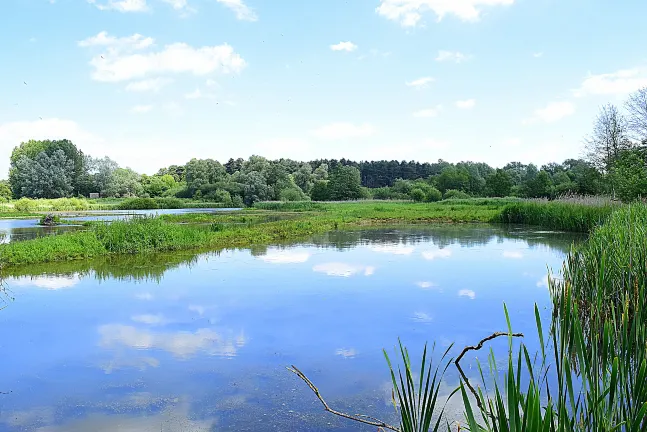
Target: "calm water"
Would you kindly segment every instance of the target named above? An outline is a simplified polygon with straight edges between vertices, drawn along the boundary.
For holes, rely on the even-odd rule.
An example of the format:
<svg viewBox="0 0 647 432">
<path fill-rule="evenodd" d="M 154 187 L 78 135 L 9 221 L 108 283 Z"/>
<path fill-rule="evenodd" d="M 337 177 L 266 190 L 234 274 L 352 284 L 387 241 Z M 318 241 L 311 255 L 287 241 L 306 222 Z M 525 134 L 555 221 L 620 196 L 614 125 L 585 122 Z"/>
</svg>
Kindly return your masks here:
<svg viewBox="0 0 647 432">
<path fill-rule="evenodd" d="M 314 381 L 333 407 L 353 413 L 360 412 L 393 421 L 388 374 L 381 349 L 393 349 L 399 336 L 417 357 L 425 341 L 437 342 L 439 351 L 456 341 L 454 352 L 506 326 L 501 304 L 507 302 L 515 331 L 526 332 L 529 346 L 536 347 L 533 306 L 537 301 L 544 317 L 548 317 L 547 267 L 558 269 L 570 243 L 581 239 L 566 234 L 478 225 L 415 227 L 329 233 L 302 244 L 265 247 L 200 255 L 185 254 L 146 256 L 30 268 L 7 280 L 13 299 L 0 314 L 0 392 L 0 430 L 47 431 L 375 431 L 325 413 L 307 387 L 284 368 L 294 363 Z M 448 394 L 458 382 L 455 370 L 450 367 L 443 392 Z M 506 340 L 492 344 L 497 352 L 505 353 Z M 450 404 L 450 415 L 460 417 L 458 404 Z"/>
<path fill-rule="evenodd" d="M 82 226 L 68 225 L 63 225 L 52 227 L 45 227 L 38 225 L 40 218 L 36 219 L 0 219 L 0 243 L 7 243 L 15 241 L 20 241 L 32 239 L 43 236 L 54 235 L 73 230 L 84 229 Z M 123 211 L 118 210 L 100 211 L 88 211 L 68 213 L 64 212 L 58 213 L 60 217 L 70 221 L 80 223 L 88 221 L 108 221 L 120 219 L 129 219 L 136 215 L 140 216 L 144 215 L 149 216 L 153 215 L 174 214 L 201 213 L 210 213 L 234 211 L 241 209 L 233 208 L 219 208 L 215 209 L 169 209 L 147 210 Z"/>
</svg>

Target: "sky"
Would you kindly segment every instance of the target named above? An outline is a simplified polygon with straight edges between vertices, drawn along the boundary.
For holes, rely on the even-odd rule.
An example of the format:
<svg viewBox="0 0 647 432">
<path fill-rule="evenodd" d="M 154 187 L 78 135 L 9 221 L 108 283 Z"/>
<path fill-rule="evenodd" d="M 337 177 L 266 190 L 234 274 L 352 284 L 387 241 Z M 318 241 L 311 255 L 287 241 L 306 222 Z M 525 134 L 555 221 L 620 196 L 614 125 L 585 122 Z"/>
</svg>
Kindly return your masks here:
<svg viewBox="0 0 647 432">
<path fill-rule="evenodd" d="M 150 175 L 166 165 L 185 163 L 193 157 L 221 160 L 254 155 L 302 160 L 329 158 L 361 160 L 480 161 L 499 167 L 511 161 L 540 164 L 583 156 L 583 142 L 601 105 L 611 102 L 621 106 L 628 93 L 647 85 L 646 25 L 647 1 L 633 0 L 319 0 L 3 0 L 0 30 L 0 178 L 6 177 L 11 149 L 29 139 L 70 139 L 85 153 L 99 158 L 106 155 L 123 165 Z"/>
</svg>

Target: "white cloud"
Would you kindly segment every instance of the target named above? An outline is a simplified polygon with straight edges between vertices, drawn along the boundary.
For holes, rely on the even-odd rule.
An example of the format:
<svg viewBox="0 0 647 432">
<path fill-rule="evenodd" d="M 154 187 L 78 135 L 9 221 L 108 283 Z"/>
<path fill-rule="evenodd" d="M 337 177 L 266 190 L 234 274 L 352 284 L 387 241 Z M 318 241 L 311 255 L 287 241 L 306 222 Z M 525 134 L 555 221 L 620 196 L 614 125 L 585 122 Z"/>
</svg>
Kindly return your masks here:
<svg viewBox="0 0 647 432">
<path fill-rule="evenodd" d="M 14 279 L 7 282 L 9 286 L 15 286 L 32 287 L 43 288 L 49 290 L 56 290 L 73 287 L 79 283 L 81 279 L 80 276 L 75 274 L 70 276 L 37 276 L 31 277 L 27 276 Z"/>
<path fill-rule="evenodd" d="M 143 80 L 130 82 L 126 87 L 126 91 L 137 92 L 159 92 L 163 87 L 169 85 L 174 81 L 172 79 L 164 78 L 154 78 Z"/>
<path fill-rule="evenodd" d="M 153 315 L 151 314 L 144 314 L 142 315 L 136 315 L 131 317 L 131 320 L 137 322 L 149 325 L 163 325 L 168 321 L 160 314 Z"/>
<path fill-rule="evenodd" d="M 95 0 L 86 0 L 91 4 L 95 5 L 98 9 L 103 10 L 115 10 L 121 12 L 144 12 L 148 10 L 147 0 L 108 0 L 107 2 L 103 2 Z"/>
<path fill-rule="evenodd" d="M 440 50 L 435 60 L 439 62 L 445 62 L 452 61 L 450 62 L 460 63 L 470 59 L 470 56 L 457 51 L 456 52 L 444 50 Z"/>
<path fill-rule="evenodd" d="M 439 105 L 434 108 L 425 109 L 417 111 L 413 113 L 413 117 L 420 118 L 428 118 L 435 117 L 439 114 L 442 109 L 442 105 Z"/>
<path fill-rule="evenodd" d="M 140 114 L 147 113 L 151 111 L 153 107 L 152 105 L 136 105 L 131 108 L 131 112 L 133 113 Z"/>
<path fill-rule="evenodd" d="M 356 265 L 352 265 L 344 263 L 328 263 L 315 265 L 312 270 L 319 273 L 323 273 L 329 276 L 344 277 L 349 277 L 363 272 L 364 276 L 370 276 L 374 274 L 375 268 L 371 266 Z"/>
<path fill-rule="evenodd" d="M 149 301 L 153 299 L 153 297 L 150 293 L 146 292 L 144 293 L 140 293 L 135 295 L 135 299 L 136 298 L 140 300 Z"/>
<path fill-rule="evenodd" d="M 502 256 L 505 258 L 516 259 L 522 259 L 524 256 L 522 252 L 517 250 L 506 250 L 502 252 Z"/>
<path fill-rule="evenodd" d="M 206 310 L 207 309 L 203 306 L 199 305 L 190 305 L 188 308 L 188 310 L 192 312 L 196 312 L 198 315 L 203 316 Z"/>
<path fill-rule="evenodd" d="M 277 264 L 285 264 L 302 263 L 307 262 L 311 255 L 309 252 L 302 251 L 302 252 L 297 251 L 283 250 L 271 250 L 266 253 L 266 255 L 256 257 L 266 263 Z"/>
<path fill-rule="evenodd" d="M 549 284 L 549 279 L 548 275 L 545 275 L 543 278 L 537 281 L 536 286 L 539 287 L 548 288 Z"/>
<path fill-rule="evenodd" d="M 442 20 L 446 15 L 454 15 L 464 21 L 468 21 L 473 22 L 479 20 L 483 8 L 487 6 L 505 6 L 514 4 L 514 0 L 380 0 L 380 5 L 376 8 L 376 12 L 380 15 L 388 19 L 399 22 L 403 27 L 414 27 L 421 21 L 423 12 L 431 11 L 436 15 L 438 21 Z"/>
<path fill-rule="evenodd" d="M 318 128 L 312 131 L 312 135 L 318 138 L 324 139 L 334 140 L 356 138 L 364 138 L 375 134 L 375 128 L 370 124 L 366 123 L 357 125 L 349 122 L 336 122 Z"/>
<path fill-rule="evenodd" d="M 187 11 L 191 8 L 189 8 L 188 0 L 161 0 L 164 2 L 168 4 L 174 9 L 180 11 Z"/>
<path fill-rule="evenodd" d="M 407 246 L 403 244 L 384 244 L 382 245 L 375 245 L 370 247 L 370 250 L 375 252 L 392 254 L 397 255 L 408 255 L 412 254 L 416 249 L 412 246 Z"/>
<path fill-rule="evenodd" d="M 417 322 L 424 323 L 429 323 L 433 321 L 433 316 L 427 313 L 421 312 L 415 312 L 413 315 L 412 319 Z"/>
<path fill-rule="evenodd" d="M 538 109 L 534 112 L 534 116 L 523 121 L 524 124 L 531 124 L 539 122 L 550 123 L 558 121 L 575 113 L 575 106 L 573 103 L 566 101 L 556 102 L 549 103 L 545 108 Z"/>
<path fill-rule="evenodd" d="M 241 0 L 215 0 L 219 3 L 223 5 L 233 11 L 236 15 L 237 19 L 241 20 L 250 21 L 257 21 L 258 17 L 254 10 L 250 8 Z"/>
<path fill-rule="evenodd" d="M 185 94 L 185 98 L 188 99 L 215 99 L 215 94 L 209 93 L 204 93 L 198 88 L 197 87 L 194 91 L 189 93 Z"/>
<path fill-rule="evenodd" d="M 459 297 L 460 296 L 463 297 L 467 297 L 471 299 L 475 299 L 476 295 L 476 293 L 472 290 L 467 289 L 463 289 L 458 292 Z"/>
<path fill-rule="evenodd" d="M 194 332 L 179 331 L 175 332 L 153 332 L 119 324 L 101 325 L 98 330 L 101 337 L 101 345 L 108 347 L 122 345 L 137 349 L 158 349 L 166 351 L 180 358 L 188 358 L 201 352 L 211 355 L 230 357 L 236 356 L 238 348 L 245 346 L 246 340 L 243 334 L 233 337 L 226 337 L 208 328 L 199 329 Z"/>
<path fill-rule="evenodd" d="M 533 57 L 538 58 L 542 57 L 544 53 L 542 52 L 535 52 L 537 53 L 533 53 Z"/>
<path fill-rule="evenodd" d="M 476 100 L 474 99 L 469 99 L 465 100 L 459 100 L 455 102 L 456 107 L 460 109 L 470 109 L 474 108 L 476 104 Z"/>
<path fill-rule="evenodd" d="M 334 51 L 344 51 L 351 52 L 357 49 L 357 45 L 349 41 L 345 41 L 347 42 L 339 42 L 338 44 L 330 45 L 330 49 Z"/>
<path fill-rule="evenodd" d="M 427 260 L 433 260 L 439 258 L 441 259 L 448 258 L 452 255 L 452 251 L 446 248 L 444 249 L 439 249 L 431 251 L 426 251 L 422 253 L 423 258 Z"/>
<path fill-rule="evenodd" d="M 409 82 L 404 83 L 409 87 L 420 88 L 425 88 L 429 86 L 427 85 L 435 80 L 433 77 L 426 76 L 428 77 L 425 77 L 419 78 Z"/>
<path fill-rule="evenodd" d="M 78 43 L 81 47 L 103 47 L 107 48 L 106 52 L 96 55 L 91 59 L 90 64 L 93 68 L 92 76 L 94 80 L 105 82 L 115 82 L 142 79 L 151 75 L 186 74 L 192 74 L 196 76 L 203 76 L 218 72 L 225 73 L 238 73 L 245 68 L 246 62 L 230 45 L 226 44 L 211 46 L 193 47 L 185 43 L 174 43 L 157 50 L 152 50 L 153 40 L 137 34 L 129 37 L 121 38 L 110 37 L 105 31 Z M 143 50 L 147 52 L 133 52 Z"/>
<path fill-rule="evenodd" d="M 435 283 L 427 281 L 420 281 L 422 282 L 417 282 L 416 285 L 421 288 L 426 289 L 437 287 L 437 286 Z"/>
<path fill-rule="evenodd" d="M 352 349 L 337 349 L 335 354 L 342 357 L 347 358 L 354 358 L 358 353 L 355 349 L 351 348 Z"/>
<path fill-rule="evenodd" d="M 620 70 L 612 73 L 594 75 L 590 75 L 585 78 L 579 88 L 573 91 L 574 95 L 578 97 L 593 95 L 625 95 L 641 88 L 647 86 L 647 67 L 636 67 L 636 68 Z"/>
</svg>

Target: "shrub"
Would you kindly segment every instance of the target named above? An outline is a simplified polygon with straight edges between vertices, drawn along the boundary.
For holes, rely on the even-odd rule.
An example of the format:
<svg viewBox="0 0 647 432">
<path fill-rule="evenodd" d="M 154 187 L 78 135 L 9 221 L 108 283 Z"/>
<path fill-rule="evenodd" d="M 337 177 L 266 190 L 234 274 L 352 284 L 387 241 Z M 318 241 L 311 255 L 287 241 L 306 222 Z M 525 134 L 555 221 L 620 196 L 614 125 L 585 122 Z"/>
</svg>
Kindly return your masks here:
<svg viewBox="0 0 647 432">
<path fill-rule="evenodd" d="M 35 211 L 37 207 L 37 203 L 33 200 L 28 198 L 22 197 L 24 198 L 19 199 L 14 205 L 15 210 L 19 212 L 27 213 Z"/>
<path fill-rule="evenodd" d="M 242 197 L 239 195 L 233 195 L 231 198 L 231 204 L 232 208 L 240 208 L 244 207 L 244 203 Z"/>
<path fill-rule="evenodd" d="M 425 193 L 421 190 L 423 189 L 415 188 L 409 192 L 409 196 L 415 201 L 418 202 L 422 202 L 425 198 Z"/>
<path fill-rule="evenodd" d="M 448 189 L 450 190 L 446 190 L 443 199 L 447 200 L 450 199 L 465 199 L 470 198 L 469 194 L 466 193 L 462 191 L 453 189 Z"/>
<path fill-rule="evenodd" d="M 155 198 L 155 201 L 160 209 L 181 209 L 186 207 L 184 202 L 180 199 L 176 198 Z"/>
<path fill-rule="evenodd" d="M 50 200 L 51 204 L 52 210 L 56 211 L 77 210 L 88 210 L 90 206 L 86 200 L 77 198 L 62 198 L 58 199 Z"/>
<path fill-rule="evenodd" d="M 425 197 L 425 201 L 428 202 L 436 202 L 441 200 L 442 198 L 442 194 L 438 189 L 431 187 L 433 188 L 428 189 L 428 190 Z"/>
<path fill-rule="evenodd" d="M 281 191 L 279 195 L 280 201 L 288 201 L 292 202 L 301 201 L 306 201 L 310 198 L 302 192 L 299 188 L 289 188 Z"/>
<path fill-rule="evenodd" d="M 135 198 L 131 199 L 128 199 L 121 203 L 118 207 L 119 210 L 137 210 L 158 209 L 159 207 L 157 201 L 151 198 Z"/>
</svg>

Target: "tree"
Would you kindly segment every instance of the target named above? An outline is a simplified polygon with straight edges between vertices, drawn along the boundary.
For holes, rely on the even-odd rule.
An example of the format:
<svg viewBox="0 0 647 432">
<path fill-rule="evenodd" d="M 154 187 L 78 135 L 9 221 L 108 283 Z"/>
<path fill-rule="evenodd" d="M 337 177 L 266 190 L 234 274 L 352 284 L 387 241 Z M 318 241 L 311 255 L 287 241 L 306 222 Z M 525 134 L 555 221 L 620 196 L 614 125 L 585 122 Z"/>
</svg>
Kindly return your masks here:
<svg viewBox="0 0 647 432">
<path fill-rule="evenodd" d="M 635 138 L 643 143 L 647 141 L 647 87 L 643 87 L 630 95 L 625 105 L 628 113 L 628 128 Z"/>
<path fill-rule="evenodd" d="M 12 172 L 12 188 L 16 196 L 34 198 L 58 198 L 71 196 L 73 191 L 72 178 L 74 165 L 72 161 L 68 159 L 63 151 L 59 149 L 49 156 L 44 150 L 33 158 L 23 154 L 19 158 L 13 165 Z"/>
<path fill-rule="evenodd" d="M 152 197 L 157 197 L 161 196 L 167 190 L 171 188 L 176 186 L 176 182 L 172 176 L 167 174 L 168 175 L 160 176 L 156 175 L 152 176 L 142 175 L 141 178 L 141 182 L 143 189 L 145 193 Z"/>
<path fill-rule="evenodd" d="M 227 175 L 225 168 L 217 161 L 210 159 L 199 159 L 193 158 L 186 164 L 185 175 L 187 186 L 191 195 L 193 195 L 197 192 L 200 191 L 208 185 L 214 184 L 224 179 Z"/>
<path fill-rule="evenodd" d="M 324 163 L 323 163 L 319 165 L 318 165 L 316 169 L 313 172 L 313 180 L 316 181 L 327 180 L 329 174 L 328 169 L 328 165 Z"/>
<path fill-rule="evenodd" d="M 8 181 L 4 180 L 3 180 L 1 181 L 0 182 L 0 201 L 7 201 L 12 199 L 12 193 L 10 185 Z"/>
<path fill-rule="evenodd" d="M 314 179 L 312 167 L 309 163 L 304 163 L 299 166 L 299 168 L 294 172 L 293 177 L 295 184 L 304 192 L 308 194 L 314 183 Z"/>
<path fill-rule="evenodd" d="M 526 186 L 527 196 L 535 198 L 548 197 L 551 195 L 552 181 L 549 174 L 545 171 L 541 170 L 533 177 L 527 181 Z"/>
<path fill-rule="evenodd" d="M 310 192 L 310 196 L 313 201 L 326 201 L 330 199 L 328 187 L 328 180 L 319 180 L 314 183 L 312 188 Z"/>
<path fill-rule="evenodd" d="M 614 163 L 611 175 L 611 179 L 616 193 L 621 200 L 626 202 L 634 200 L 638 198 L 647 196 L 647 168 L 644 156 L 640 150 L 628 150 L 622 152 Z"/>
<path fill-rule="evenodd" d="M 235 159 L 231 158 L 229 160 L 224 166 L 228 174 L 232 174 L 237 171 L 241 171 L 244 161 L 242 158 Z"/>
<path fill-rule="evenodd" d="M 117 168 L 112 174 L 106 188 L 106 195 L 112 197 L 135 197 L 143 194 L 143 188 L 140 181 L 140 175 L 131 169 L 129 168 Z"/>
<path fill-rule="evenodd" d="M 243 200 L 246 205 L 250 206 L 259 201 L 271 200 L 273 196 L 273 189 L 268 186 L 264 177 L 259 172 L 251 171 L 247 173 L 243 173 L 239 171 L 232 176 L 232 180 L 242 185 Z"/>
<path fill-rule="evenodd" d="M 350 166 L 343 166 L 339 165 L 330 175 L 330 178 L 328 186 L 329 196 L 331 200 L 349 200 L 358 199 L 362 197 L 360 172 L 357 168 Z"/>
<path fill-rule="evenodd" d="M 502 169 L 495 169 L 497 170 L 486 178 L 486 192 L 488 196 L 497 197 L 505 197 L 510 195 L 513 184 L 512 179 L 509 173 Z"/>
<path fill-rule="evenodd" d="M 102 194 L 106 194 L 107 188 L 111 181 L 113 174 L 119 167 L 118 163 L 106 156 L 103 158 L 99 158 L 91 159 L 88 165 L 89 171 L 92 177 L 94 186 L 94 192 L 98 192 Z"/>
<path fill-rule="evenodd" d="M 444 193 L 446 191 L 451 189 L 465 191 L 469 188 L 469 172 L 464 168 L 457 168 L 451 165 L 447 165 L 442 170 L 438 176 L 434 179 L 439 190 Z"/>
<path fill-rule="evenodd" d="M 631 141 L 627 138 L 628 127 L 626 119 L 619 113 L 617 107 L 611 103 L 602 107 L 595 121 L 593 131 L 586 141 L 586 145 L 589 160 L 599 169 L 605 172 L 608 172 L 621 151 L 631 147 Z"/>
</svg>

